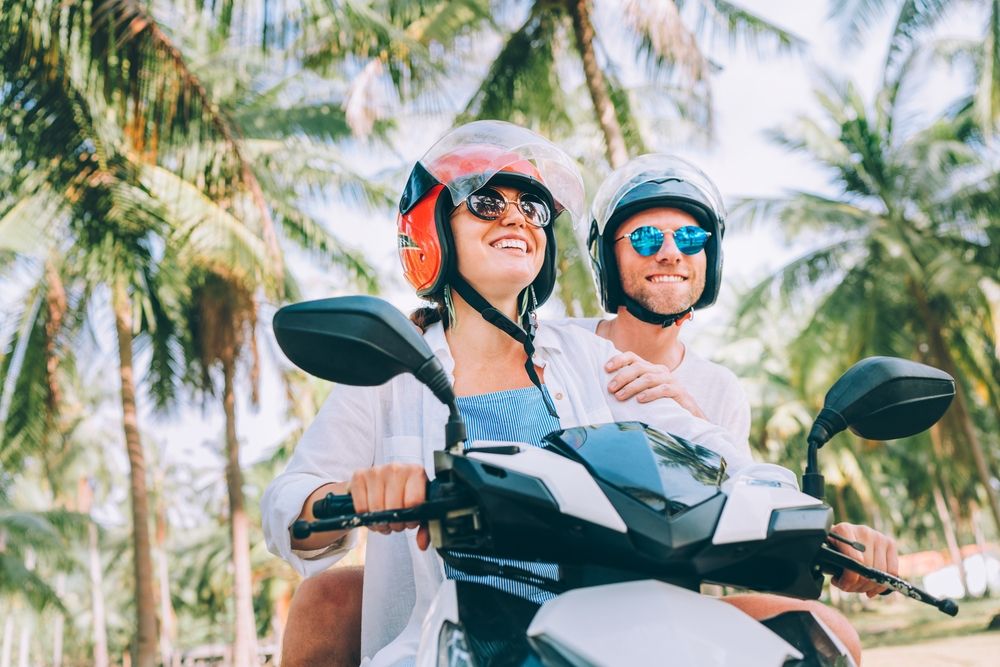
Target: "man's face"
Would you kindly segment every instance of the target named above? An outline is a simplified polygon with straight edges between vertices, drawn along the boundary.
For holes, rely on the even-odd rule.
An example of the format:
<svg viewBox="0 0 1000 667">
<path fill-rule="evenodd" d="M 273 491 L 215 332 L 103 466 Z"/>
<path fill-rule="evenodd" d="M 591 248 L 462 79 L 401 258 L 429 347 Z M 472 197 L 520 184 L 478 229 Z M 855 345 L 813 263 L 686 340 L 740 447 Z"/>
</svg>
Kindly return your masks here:
<svg viewBox="0 0 1000 667">
<path fill-rule="evenodd" d="M 676 209 L 664 208 L 654 208 L 642 211 L 628 218 L 615 232 L 616 241 L 614 248 L 622 286 L 624 293 L 652 312 L 665 315 L 682 312 L 698 301 L 705 287 L 707 264 L 706 253 L 704 249 L 693 255 L 686 255 L 678 250 L 671 232 L 685 226 L 698 224 L 688 213 Z M 646 257 L 642 256 L 634 250 L 628 238 L 620 238 L 643 226 L 651 226 L 664 231 L 664 242 L 656 254 Z"/>
</svg>

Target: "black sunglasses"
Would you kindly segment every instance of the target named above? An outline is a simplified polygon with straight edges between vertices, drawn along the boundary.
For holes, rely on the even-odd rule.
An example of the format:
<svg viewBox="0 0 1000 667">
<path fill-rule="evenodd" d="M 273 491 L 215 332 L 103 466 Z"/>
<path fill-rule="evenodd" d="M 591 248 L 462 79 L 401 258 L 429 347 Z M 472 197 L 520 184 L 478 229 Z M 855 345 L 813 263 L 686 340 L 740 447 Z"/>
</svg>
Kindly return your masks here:
<svg viewBox="0 0 1000 667">
<path fill-rule="evenodd" d="M 484 220 L 493 221 L 503 216 L 510 202 L 500 191 L 490 187 L 483 187 L 466 197 L 465 203 L 469 211 L 477 217 Z M 517 198 L 517 205 L 527 222 L 533 226 L 541 228 L 546 226 L 552 221 L 552 212 L 550 206 L 540 196 L 523 191 Z"/>
</svg>

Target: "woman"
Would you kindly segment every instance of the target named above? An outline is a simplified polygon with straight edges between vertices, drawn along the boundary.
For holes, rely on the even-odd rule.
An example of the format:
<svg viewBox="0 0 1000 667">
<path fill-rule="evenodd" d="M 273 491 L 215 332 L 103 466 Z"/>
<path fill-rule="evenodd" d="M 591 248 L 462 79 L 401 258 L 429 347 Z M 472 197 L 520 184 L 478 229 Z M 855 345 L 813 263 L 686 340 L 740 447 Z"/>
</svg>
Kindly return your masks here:
<svg viewBox="0 0 1000 667">
<path fill-rule="evenodd" d="M 451 377 L 471 438 L 538 443 L 551 430 L 584 424 L 639 420 L 709 447 L 726 457 L 731 471 L 750 462 L 745 447 L 724 430 L 695 418 L 671 400 L 620 402 L 605 390 L 609 379 L 603 364 L 616 353 L 610 343 L 574 325 L 536 326 L 534 311 L 551 295 L 555 282 L 555 218 L 564 212 L 579 221 L 584 209 L 582 181 L 572 161 L 549 141 L 523 128 L 491 120 L 464 125 L 443 137 L 413 169 L 400 202 L 399 250 L 408 283 L 437 306 L 419 314 L 425 339 Z M 353 545 L 353 533 L 315 535 L 299 542 L 290 539 L 289 526 L 297 519 L 312 520 L 312 503 L 330 492 L 351 492 L 358 512 L 413 506 L 423 501 L 434 450 L 442 448 L 447 410 L 413 377 L 407 374 L 375 388 L 337 386 L 300 442 L 285 472 L 270 485 L 262 503 L 268 547 L 307 575 L 326 569 Z M 445 571 L 423 531 L 404 531 L 414 526 L 390 525 L 369 537 L 363 598 L 362 653 L 378 665 L 393 665 L 415 655 L 422 619 Z M 544 590 L 449 567 L 447 576 L 505 597 L 513 605 L 537 605 L 549 595 Z M 534 568 L 541 578 L 558 577 L 556 566 L 517 563 Z"/>
</svg>

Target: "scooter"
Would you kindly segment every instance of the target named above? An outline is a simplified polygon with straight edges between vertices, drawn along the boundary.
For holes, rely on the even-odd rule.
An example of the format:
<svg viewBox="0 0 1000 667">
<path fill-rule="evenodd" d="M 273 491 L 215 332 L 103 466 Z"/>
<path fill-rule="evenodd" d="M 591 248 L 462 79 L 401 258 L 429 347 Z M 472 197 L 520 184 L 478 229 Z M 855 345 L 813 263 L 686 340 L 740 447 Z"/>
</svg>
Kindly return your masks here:
<svg viewBox="0 0 1000 667">
<path fill-rule="evenodd" d="M 445 450 L 434 452 L 435 479 L 429 483 L 426 503 L 406 509 L 356 514 L 349 495 L 330 495 L 314 504 L 315 522 L 297 522 L 291 530 L 300 539 L 316 532 L 395 522 L 426 522 L 433 546 L 445 562 L 533 585 L 555 593 L 515 630 L 528 647 L 515 657 L 488 655 L 478 637 L 497 623 L 481 599 L 453 581 L 444 580 L 423 624 L 417 666 L 483 667 L 487 665 L 604 666 L 627 665 L 854 665 L 853 659 L 828 628 L 807 612 L 789 612 L 760 623 L 722 601 L 697 593 L 706 582 L 808 599 L 819 598 L 827 574 L 854 572 L 954 616 L 959 609 L 953 600 L 935 598 L 904 580 L 866 566 L 831 547 L 832 510 L 823 500 L 817 450 L 846 427 L 865 438 L 885 440 L 916 434 L 941 418 L 954 396 L 954 380 L 943 371 L 902 359 L 875 356 L 857 363 L 833 385 L 808 437 L 808 463 L 800 492 L 786 470 L 764 464 L 729 472 L 726 461 L 711 450 L 635 422 L 569 428 L 547 435 L 542 448 L 507 442 L 468 442 L 448 376 L 413 325 L 390 304 L 374 297 L 342 297 L 289 305 L 275 314 L 273 331 L 290 361 L 314 376 L 350 385 L 373 386 L 409 371 L 449 407 Z M 497 558 L 559 563 L 560 579 L 548 580 L 525 568 L 466 557 L 468 553 Z"/>
</svg>

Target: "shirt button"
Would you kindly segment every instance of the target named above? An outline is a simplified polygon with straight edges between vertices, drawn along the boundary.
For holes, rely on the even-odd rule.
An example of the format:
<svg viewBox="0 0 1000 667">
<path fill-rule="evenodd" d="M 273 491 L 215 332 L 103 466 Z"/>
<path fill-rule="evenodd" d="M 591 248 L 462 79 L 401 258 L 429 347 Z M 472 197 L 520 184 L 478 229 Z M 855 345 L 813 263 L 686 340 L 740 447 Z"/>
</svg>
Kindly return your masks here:
<svg viewBox="0 0 1000 667">
<path fill-rule="evenodd" d="M 561 392 L 557 392 L 555 395 L 555 399 L 557 400 L 561 400 L 563 399 L 563 395 Z"/>
</svg>

